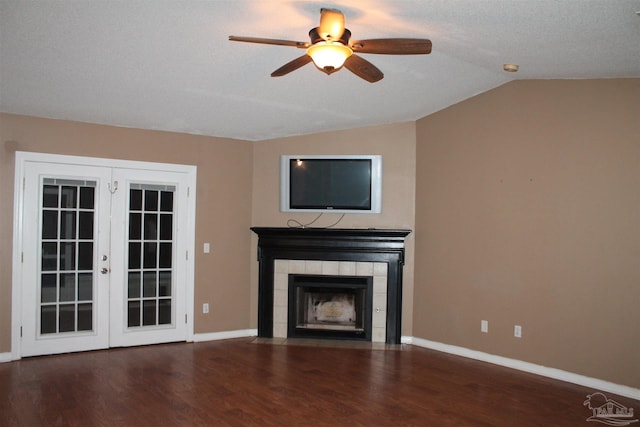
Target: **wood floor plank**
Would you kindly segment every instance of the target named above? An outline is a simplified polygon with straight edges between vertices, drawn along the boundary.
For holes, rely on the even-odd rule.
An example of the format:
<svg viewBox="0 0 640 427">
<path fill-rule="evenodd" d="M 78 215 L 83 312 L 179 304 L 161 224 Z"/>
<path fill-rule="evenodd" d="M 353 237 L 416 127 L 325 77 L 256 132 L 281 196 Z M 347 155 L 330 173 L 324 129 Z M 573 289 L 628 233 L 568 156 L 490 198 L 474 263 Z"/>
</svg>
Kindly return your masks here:
<svg viewBox="0 0 640 427">
<path fill-rule="evenodd" d="M 234 339 L 204 343 L 160 345 L 31 358 L 0 364 L 0 426 L 374 426 L 569 426 L 590 425 L 585 420 L 593 413 L 582 404 L 588 395 L 596 390 L 413 346 L 392 350 L 253 343 L 251 339 Z M 640 413 L 640 401 L 606 393 L 608 397 Z"/>
</svg>

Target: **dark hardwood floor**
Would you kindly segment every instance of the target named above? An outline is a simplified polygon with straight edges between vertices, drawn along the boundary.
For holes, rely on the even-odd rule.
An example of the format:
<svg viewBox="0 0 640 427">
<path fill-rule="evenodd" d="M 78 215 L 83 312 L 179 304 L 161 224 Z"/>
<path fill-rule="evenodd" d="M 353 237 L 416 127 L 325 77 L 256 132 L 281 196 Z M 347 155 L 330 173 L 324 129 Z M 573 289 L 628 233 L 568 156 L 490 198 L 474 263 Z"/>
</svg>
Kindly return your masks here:
<svg viewBox="0 0 640 427">
<path fill-rule="evenodd" d="M 583 405 L 587 395 L 596 390 L 413 346 L 402 346 L 400 350 L 378 350 L 255 343 L 249 338 L 191 344 L 182 343 L 31 358 L 0 364 L 0 426 L 377 426 L 584 426 L 598 424 L 585 421 L 593 412 Z M 610 398 L 640 414 L 640 401 L 605 393 Z"/>
</svg>

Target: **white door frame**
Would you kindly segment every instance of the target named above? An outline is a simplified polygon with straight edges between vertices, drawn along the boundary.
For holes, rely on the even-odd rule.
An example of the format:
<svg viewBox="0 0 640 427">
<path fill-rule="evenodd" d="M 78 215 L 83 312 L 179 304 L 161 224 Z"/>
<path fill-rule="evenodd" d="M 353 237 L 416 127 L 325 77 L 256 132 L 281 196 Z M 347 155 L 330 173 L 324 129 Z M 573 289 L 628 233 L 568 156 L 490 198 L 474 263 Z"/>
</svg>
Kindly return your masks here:
<svg viewBox="0 0 640 427">
<path fill-rule="evenodd" d="M 187 249 L 186 282 L 187 342 L 194 341 L 194 295 L 195 223 L 197 166 L 188 165 L 109 159 L 28 152 L 16 152 L 15 159 L 14 192 L 13 246 L 12 257 L 12 327 L 11 360 L 17 360 L 21 358 L 21 337 L 22 307 L 21 300 L 23 236 L 23 210 L 24 196 L 23 179 L 26 162 L 45 162 L 75 165 L 88 165 L 127 169 L 142 169 L 183 173 L 187 178 L 189 196 L 187 202 L 187 229 L 185 245 Z"/>
</svg>

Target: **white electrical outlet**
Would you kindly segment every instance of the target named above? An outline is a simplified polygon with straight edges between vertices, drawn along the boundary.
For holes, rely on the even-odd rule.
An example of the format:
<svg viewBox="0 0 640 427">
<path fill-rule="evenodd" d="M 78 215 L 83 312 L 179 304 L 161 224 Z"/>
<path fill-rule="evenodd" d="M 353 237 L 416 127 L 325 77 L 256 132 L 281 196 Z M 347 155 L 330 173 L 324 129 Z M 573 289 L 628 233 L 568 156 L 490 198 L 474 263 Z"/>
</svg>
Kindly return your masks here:
<svg viewBox="0 0 640 427">
<path fill-rule="evenodd" d="M 515 325 L 514 328 L 514 337 L 521 338 L 522 336 L 522 327 L 519 325 Z"/>
<path fill-rule="evenodd" d="M 208 303 L 204 303 L 203 306 L 203 314 L 205 314 L 209 313 L 209 305 Z"/>
<path fill-rule="evenodd" d="M 481 332 L 486 333 L 488 333 L 488 321 L 486 320 L 481 320 Z"/>
<path fill-rule="evenodd" d="M 203 252 L 206 254 L 210 253 L 210 243 L 206 242 L 208 243 L 204 243 L 203 248 Z"/>
</svg>

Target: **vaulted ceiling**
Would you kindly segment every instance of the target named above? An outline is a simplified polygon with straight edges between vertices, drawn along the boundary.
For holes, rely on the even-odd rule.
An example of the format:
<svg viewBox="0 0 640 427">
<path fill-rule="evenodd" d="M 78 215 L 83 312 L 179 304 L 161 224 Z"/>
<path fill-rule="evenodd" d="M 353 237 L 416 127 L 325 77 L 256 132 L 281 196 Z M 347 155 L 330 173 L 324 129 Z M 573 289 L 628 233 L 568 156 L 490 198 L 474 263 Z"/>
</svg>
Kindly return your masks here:
<svg viewBox="0 0 640 427">
<path fill-rule="evenodd" d="M 389 2 L 381 0 L 343 1 L 264 1 L 252 0 L 202 1 L 182 0 L 91 1 L 75 0 L 47 1 L 0 0 L 0 111 L 121 126 L 173 131 L 257 141 L 271 138 L 414 120 L 515 79 L 640 78 L 640 0 L 418 0 Z M 344 69 L 328 76 L 310 64 L 283 77 L 272 78 L 269 73 L 305 52 L 292 47 L 231 42 L 229 35 L 308 41 L 307 31 L 318 25 L 321 8 L 341 9 L 354 39 L 398 37 L 429 38 L 433 44 L 432 54 L 406 56 L 361 54 L 385 73 L 381 81 L 370 84 Z M 504 63 L 519 64 L 518 73 L 504 72 Z"/>
</svg>

